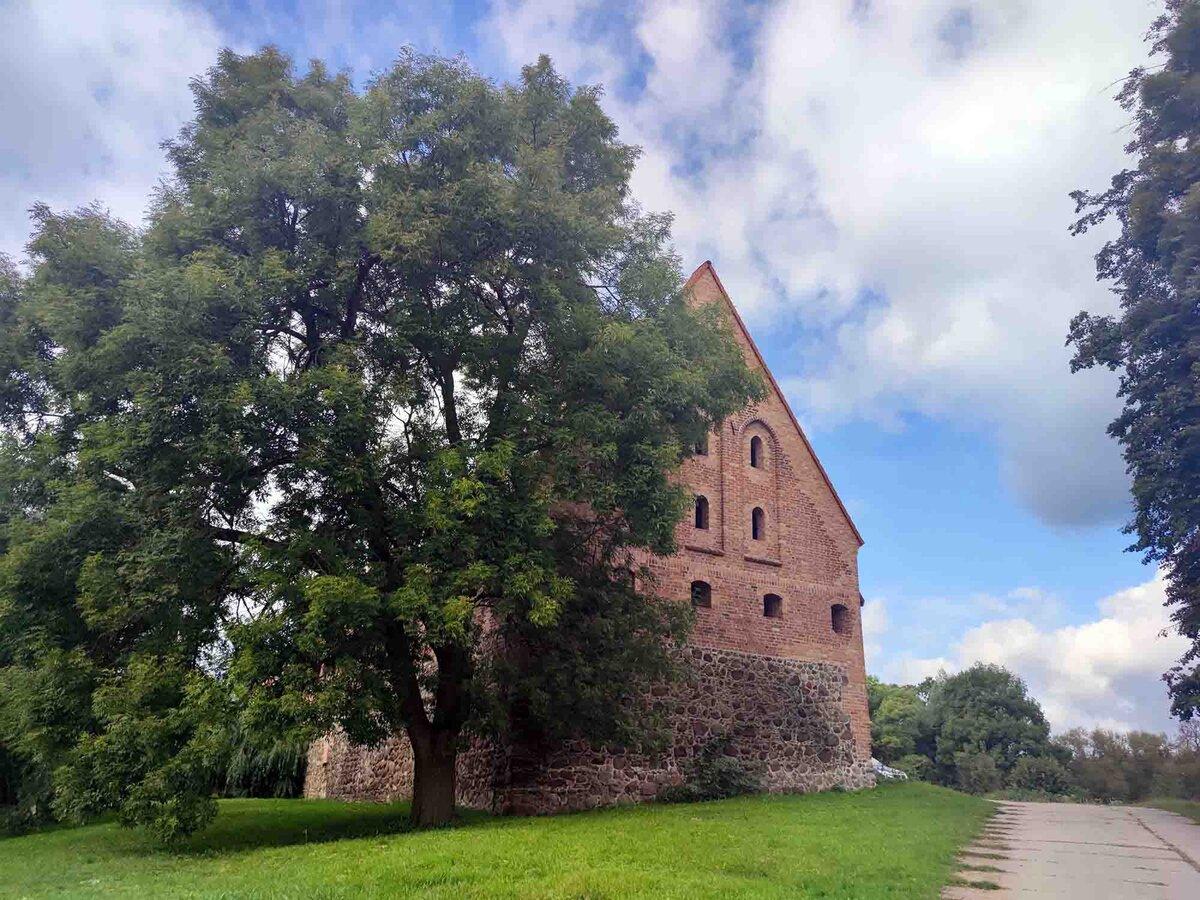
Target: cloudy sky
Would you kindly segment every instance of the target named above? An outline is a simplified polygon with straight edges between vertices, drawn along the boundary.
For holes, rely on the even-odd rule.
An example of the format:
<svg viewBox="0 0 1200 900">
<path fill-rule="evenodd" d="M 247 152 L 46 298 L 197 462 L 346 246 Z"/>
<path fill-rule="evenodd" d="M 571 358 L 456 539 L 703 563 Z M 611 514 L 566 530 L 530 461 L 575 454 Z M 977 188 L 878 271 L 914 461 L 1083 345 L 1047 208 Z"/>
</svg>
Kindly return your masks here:
<svg viewBox="0 0 1200 900">
<path fill-rule="evenodd" d="M 688 268 L 712 258 L 867 541 L 860 558 L 870 671 L 888 680 L 909 680 L 983 660 L 1004 663 L 1026 678 L 1058 729 L 1083 724 L 1169 728 L 1160 674 L 1180 652 L 1180 639 L 1163 635 L 1162 583 L 1126 547 L 1127 483 L 1118 452 L 1103 430 L 1115 413 L 1114 378 L 1104 373 L 1069 374 L 1064 334 L 1075 311 L 1112 309 L 1113 297 L 1092 279 L 1095 238 L 1069 238 L 1072 188 L 1101 186 L 1123 164 L 1128 118 L 1112 100 L 1115 82 L 1146 57 L 1142 34 L 1160 7 L 1151 0 L 768 0 L 740 3 L 699 0 L 502 0 L 468 3 L 228 0 L 0 2 L 0 249 L 20 256 L 33 200 L 64 208 L 98 199 L 129 221 L 139 221 L 148 191 L 165 170 L 158 144 L 190 115 L 188 79 L 210 67 L 220 46 L 249 50 L 274 42 L 302 63 L 316 56 L 364 81 L 402 47 L 465 55 L 496 80 L 508 80 L 543 51 L 575 82 L 600 83 L 624 138 L 645 148 L 634 189 L 645 207 L 676 212 L 676 244 Z"/>
</svg>

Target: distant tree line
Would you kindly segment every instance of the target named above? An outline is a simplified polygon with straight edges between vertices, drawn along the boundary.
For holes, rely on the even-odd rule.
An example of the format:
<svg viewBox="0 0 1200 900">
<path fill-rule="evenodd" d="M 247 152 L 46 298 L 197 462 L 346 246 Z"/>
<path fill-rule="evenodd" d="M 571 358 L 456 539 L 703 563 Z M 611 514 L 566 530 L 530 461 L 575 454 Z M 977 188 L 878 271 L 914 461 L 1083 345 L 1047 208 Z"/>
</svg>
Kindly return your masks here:
<svg viewBox="0 0 1200 900">
<path fill-rule="evenodd" d="M 1007 792 L 1037 797 L 1058 796 L 1104 802 L 1141 800 L 1151 796 L 1200 798 L 1200 724 L 1186 721 L 1175 740 L 1151 732 L 1077 728 L 1053 737 L 1042 708 L 1019 677 L 999 666 L 979 664 L 954 675 L 941 674 L 918 685 L 895 685 L 868 678 L 868 691 L 872 725 L 872 753 L 876 758 L 917 778 L 975 793 Z"/>
</svg>

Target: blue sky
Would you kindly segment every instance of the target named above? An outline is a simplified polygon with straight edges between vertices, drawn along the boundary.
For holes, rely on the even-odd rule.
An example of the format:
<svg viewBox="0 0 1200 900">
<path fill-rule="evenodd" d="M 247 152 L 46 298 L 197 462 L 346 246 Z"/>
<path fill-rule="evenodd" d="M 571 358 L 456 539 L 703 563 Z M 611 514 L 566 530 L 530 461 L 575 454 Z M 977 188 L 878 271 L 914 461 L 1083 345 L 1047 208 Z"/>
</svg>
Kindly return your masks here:
<svg viewBox="0 0 1200 900">
<path fill-rule="evenodd" d="M 274 42 L 299 62 L 318 57 L 364 82 L 405 44 L 440 53 L 465 53 L 485 74 L 506 81 L 543 51 L 575 82 L 602 83 L 623 136 L 645 148 L 633 188 L 645 207 L 676 212 L 676 242 L 686 270 L 712 259 L 867 541 L 859 557 L 870 669 L 888 679 L 912 679 L 982 659 L 1006 664 L 1027 678 L 1058 728 L 1094 723 L 1167 729 L 1166 700 L 1158 676 L 1179 652 L 1179 642 L 1163 636 L 1162 583 L 1126 547 L 1127 482 L 1115 447 L 1102 431 L 1117 409 L 1111 375 L 1069 373 L 1063 340 L 1070 316 L 1081 308 L 1112 309 L 1113 299 L 1090 274 L 1096 239 L 1067 237 L 1073 187 L 1099 187 L 1122 165 L 1125 117 L 1111 98 L 1111 83 L 1145 58 L 1141 37 L 1157 6 L 1144 0 L 779 0 L 737 3 L 720 0 L 497 0 L 450 4 L 235 0 L 39 4 L 0 0 L 0 79 L 0 249 L 19 255 L 34 199 L 64 208 L 97 199 L 134 222 L 164 165 L 158 146 L 189 114 L 187 79 L 209 67 L 221 45 L 245 51 Z"/>
</svg>

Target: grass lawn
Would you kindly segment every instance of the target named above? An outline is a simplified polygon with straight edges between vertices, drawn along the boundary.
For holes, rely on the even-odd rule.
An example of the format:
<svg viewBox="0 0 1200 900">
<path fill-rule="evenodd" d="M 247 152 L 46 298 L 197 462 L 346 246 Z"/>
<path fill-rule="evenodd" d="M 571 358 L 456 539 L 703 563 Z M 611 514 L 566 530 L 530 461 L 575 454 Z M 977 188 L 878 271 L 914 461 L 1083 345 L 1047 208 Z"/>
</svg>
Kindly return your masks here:
<svg viewBox="0 0 1200 900">
<path fill-rule="evenodd" d="M 971 839 L 995 807 L 986 801 L 922 783 L 901 783 L 857 793 L 751 797 L 701 804 L 655 805 L 541 818 L 494 818 L 471 813 L 455 828 L 404 834 L 405 807 L 301 800 L 225 800 L 215 825 L 173 852 L 156 848 L 145 835 L 105 823 L 0 839 L 0 897 L 87 897 L 320 898 L 375 897 L 467 898 L 934 897 L 950 875 L 956 850 Z"/>
<path fill-rule="evenodd" d="M 1181 814 L 1200 824 L 1200 801 L 1169 798 L 1155 798 L 1138 805 L 1150 806 Z"/>
</svg>

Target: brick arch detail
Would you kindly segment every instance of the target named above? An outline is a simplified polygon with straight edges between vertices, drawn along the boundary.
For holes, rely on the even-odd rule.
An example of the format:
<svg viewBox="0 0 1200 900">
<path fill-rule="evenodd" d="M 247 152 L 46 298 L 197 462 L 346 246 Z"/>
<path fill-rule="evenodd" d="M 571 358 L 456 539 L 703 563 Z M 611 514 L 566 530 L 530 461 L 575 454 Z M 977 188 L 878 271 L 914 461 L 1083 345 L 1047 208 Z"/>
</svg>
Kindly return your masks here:
<svg viewBox="0 0 1200 900">
<path fill-rule="evenodd" d="M 784 508 L 780 479 L 789 478 L 792 473 L 790 462 L 774 429 L 756 413 L 751 413 L 736 427 L 733 444 L 736 449 L 735 465 L 746 477 L 744 484 L 751 485 L 765 477 L 770 483 L 762 490 L 749 489 L 740 499 L 738 515 L 743 551 L 746 556 L 782 563 L 782 554 L 785 543 L 783 531 L 792 524 L 783 515 Z M 749 458 L 749 441 L 754 434 L 765 438 L 767 457 L 767 466 L 750 475 Z M 765 513 L 766 538 L 762 541 L 754 541 L 751 536 L 751 514 L 755 506 L 761 506 Z"/>
<path fill-rule="evenodd" d="M 749 445 L 747 433 L 753 426 L 761 429 L 766 435 L 770 463 L 772 468 L 779 467 L 781 471 L 789 474 L 792 470 L 791 462 L 773 428 L 756 413 L 753 412 L 739 421 L 730 420 L 730 432 L 736 439 L 735 444 L 739 449 L 741 456 L 740 462 L 748 461 Z"/>
</svg>

